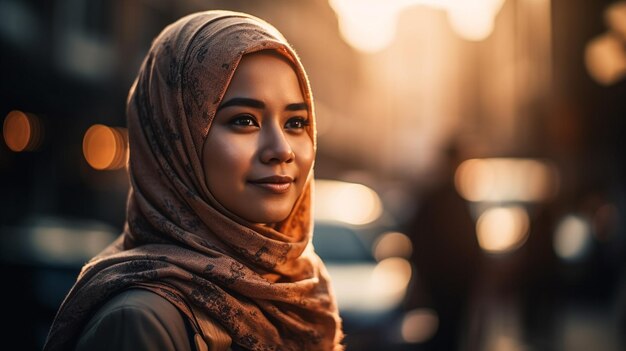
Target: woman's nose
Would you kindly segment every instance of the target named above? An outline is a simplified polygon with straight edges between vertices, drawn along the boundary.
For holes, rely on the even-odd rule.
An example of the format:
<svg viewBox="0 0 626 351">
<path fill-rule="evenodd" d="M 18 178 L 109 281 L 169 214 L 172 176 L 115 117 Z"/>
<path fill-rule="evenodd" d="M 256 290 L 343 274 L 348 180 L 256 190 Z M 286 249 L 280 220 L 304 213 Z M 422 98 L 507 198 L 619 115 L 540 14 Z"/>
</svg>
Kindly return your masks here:
<svg viewBox="0 0 626 351">
<path fill-rule="evenodd" d="M 279 126 L 267 127 L 267 129 L 261 133 L 261 144 L 262 149 L 260 153 L 261 162 L 266 163 L 290 163 L 294 161 L 295 155 L 291 146 L 286 137 L 284 130 Z"/>
</svg>

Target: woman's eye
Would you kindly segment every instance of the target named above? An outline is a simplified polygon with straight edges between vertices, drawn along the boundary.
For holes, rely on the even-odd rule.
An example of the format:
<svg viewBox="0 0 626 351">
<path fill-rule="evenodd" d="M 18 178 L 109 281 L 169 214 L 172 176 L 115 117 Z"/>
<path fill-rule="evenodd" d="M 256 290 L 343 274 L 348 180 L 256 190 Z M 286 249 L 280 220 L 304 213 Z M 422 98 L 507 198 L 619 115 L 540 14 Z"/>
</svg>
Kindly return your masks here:
<svg viewBox="0 0 626 351">
<path fill-rule="evenodd" d="M 258 124 L 256 121 L 253 116 L 247 115 L 242 115 L 234 118 L 230 120 L 230 124 L 237 127 L 248 127 L 257 126 L 258 128 Z"/>
<path fill-rule="evenodd" d="M 289 119 L 285 125 L 286 130 L 287 129 L 302 129 L 306 128 L 310 124 L 309 120 L 302 117 L 295 117 L 290 119 Z"/>
</svg>

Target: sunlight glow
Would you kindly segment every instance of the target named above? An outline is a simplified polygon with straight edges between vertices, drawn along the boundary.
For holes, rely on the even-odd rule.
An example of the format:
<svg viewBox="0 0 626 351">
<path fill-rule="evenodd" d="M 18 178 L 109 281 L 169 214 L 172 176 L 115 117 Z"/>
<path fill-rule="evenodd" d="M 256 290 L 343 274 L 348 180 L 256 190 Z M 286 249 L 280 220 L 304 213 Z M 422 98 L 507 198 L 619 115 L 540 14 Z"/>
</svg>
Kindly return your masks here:
<svg viewBox="0 0 626 351">
<path fill-rule="evenodd" d="M 523 207 L 514 206 L 508 207 L 496 207 L 486 210 L 479 218 L 477 222 L 476 229 L 477 236 L 480 247 L 487 252 L 498 253 L 510 252 L 520 247 L 526 240 L 528 236 L 530 220 L 526 211 Z"/>
<path fill-rule="evenodd" d="M 494 21 L 496 16 L 503 4 L 504 0 L 490 0 L 476 1 L 458 0 L 456 1 L 451 1 L 448 10 L 448 17 L 453 30 L 459 35 L 465 39 L 473 41 L 481 41 L 488 37 L 494 29 Z"/>
<path fill-rule="evenodd" d="M 505 0 L 476 0 L 472 1 L 460 0 L 329 0 L 330 5 L 338 16 L 340 33 L 348 44 L 361 51 L 371 53 L 379 51 L 388 46 L 394 39 L 399 14 L 407 8 L 417 5 L 426 6 L 446 11 L 452 28 L 462 38 L 473 41 L 483 40 L 489 36 L 494 27 L 494 20 Z"/>
</svg>

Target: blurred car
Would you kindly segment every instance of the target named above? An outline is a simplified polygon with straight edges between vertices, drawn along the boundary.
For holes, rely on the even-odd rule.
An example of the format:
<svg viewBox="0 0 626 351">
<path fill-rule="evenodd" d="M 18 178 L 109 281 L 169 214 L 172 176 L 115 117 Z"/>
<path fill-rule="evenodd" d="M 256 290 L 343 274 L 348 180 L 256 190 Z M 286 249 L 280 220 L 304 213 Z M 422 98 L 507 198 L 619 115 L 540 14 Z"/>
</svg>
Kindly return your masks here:
<svg viewBox="0 0 626 351">
<path fill-rule="evenodd" d="M 373 190 L 363 185 L 331 180 L 317 180 L 315 198 L 315 229 L 313 241 L 316 251 L 325 263 L 331 277 L 346 335 L 345 342 L 349 349 L 360 350 L 400 349 L 408 343 L 403 337 L 406 316 L 402 304 L 406 296 L 412 272 L 412 266 L 407 259 L 410 254 L 411 242 L 405 235 L 392 231 L 393 227 L 389 222 L 380 220 L 384 214 L 381 200 Z"/>
</svg>

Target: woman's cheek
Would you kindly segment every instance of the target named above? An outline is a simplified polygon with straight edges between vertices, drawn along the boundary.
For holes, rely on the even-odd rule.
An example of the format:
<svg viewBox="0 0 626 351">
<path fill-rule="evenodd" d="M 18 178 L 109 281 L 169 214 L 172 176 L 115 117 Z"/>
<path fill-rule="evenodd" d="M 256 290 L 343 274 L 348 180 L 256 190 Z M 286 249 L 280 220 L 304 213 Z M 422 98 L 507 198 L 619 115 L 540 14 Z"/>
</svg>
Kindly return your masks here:
<svg viewBox="0 0 626 351">
<path fill-rule="evenodd" d="M 225 138 L 221 144 L 221 150 L 223 150 L 224 166 L 231 168 L 241 169 L 249 166 L 253 157 L 256 153 L 257 146 L 251 138 L 245 138 L 245 135 L 233 138 Z"/>
<path fill-rule="evenodd" d="M 313 144 L 311 140 L 307 138 L 307 140 L 298 142 L 298 150 L 294 150 L 296 155 L 296 160 L 300 160 L 300 164 L 301 170 L 306 175 L 311 168 L 315 157 L 315 152 L 313 148 Z"/>
</svg>

